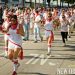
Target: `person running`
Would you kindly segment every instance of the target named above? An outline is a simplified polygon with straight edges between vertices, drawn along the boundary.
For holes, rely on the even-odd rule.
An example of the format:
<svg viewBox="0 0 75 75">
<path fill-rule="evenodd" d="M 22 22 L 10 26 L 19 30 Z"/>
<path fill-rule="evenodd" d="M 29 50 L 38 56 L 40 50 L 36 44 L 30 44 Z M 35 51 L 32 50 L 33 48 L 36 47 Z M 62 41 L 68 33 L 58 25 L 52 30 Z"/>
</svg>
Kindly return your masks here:
<svg viewBox="0 0 75 75">
<path fill-rule="evenodd" d="M 60 20 L 61 28 L 61 32 L 62 40 L 64 44 L 65 47 L 66 45 L 66 41 L 64 40 L 67 40 L 68 32 L 68 27 L 69 23 L 64 14 L 62 17 L 62 20 Z"/>
<path fill-rule="evenodd" d="M 9 33 L 8 38 L 8 57 L 13 63 L 13 71 L 12 75 L 17 75 L 17 72 L 16 72 L 20 64 L 19 64 L 18 60 L 18 56 L 20 56 L 20 54 L 23 50 L 22 49 L 22 38 L 20 33 L 19 35 L 18 29 L 19 31 L 19 26 L 21 26 L 22 27 L 22 31 L 23 30 L 23 26 L 18 24 L 17 17 L 16 15 L 13 15 L 11 19 L 11 26 L 10 24 L 9 29 L 4 31 L 4 32 L 8 32 Z M 19 58 L 22 59 L 22 57 Z"/>
<path fill-rule="evenodd" d="M 45 34 L 47 41 L 48 47 L 48 51 L 47 55 L 50 55 L 51 53 L 51 49 L 53 40 L 54 40 L 53 27 L 53 22 L 51 13 L 48 13 L 47 16 L 48 16 L 45 22 L 44 29 L 45 27 Z"/>
</svg>

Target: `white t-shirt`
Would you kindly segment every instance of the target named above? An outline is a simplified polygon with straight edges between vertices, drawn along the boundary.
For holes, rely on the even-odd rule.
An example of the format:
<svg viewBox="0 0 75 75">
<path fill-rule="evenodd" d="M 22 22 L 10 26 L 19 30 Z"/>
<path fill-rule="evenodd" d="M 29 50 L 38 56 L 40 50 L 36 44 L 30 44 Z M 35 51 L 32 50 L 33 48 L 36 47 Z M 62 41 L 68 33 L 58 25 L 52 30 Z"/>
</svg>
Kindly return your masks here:
<svg viewBox="0 0 75 75">
<path fill-rule="evenodd" d="M 67 21 L 62 20 L 60 21 L 61 25 L 61 31 L 63 32 L 67 32 L 68 30 L 68 25 Z"/>
<path fill-rule="evenodd" d="M 53 21 L 50 21 L 50 22 L 46 20 L 44 27 L 45 27 L 45 30 L 53 30 Z"/>
<path fill-rule="evenodd" d="M 35 21 L 34 28 L 41 26 L 40 25 L 41 18 L 39 14 L 37 17 L 36 15 Z"/>
</svg>

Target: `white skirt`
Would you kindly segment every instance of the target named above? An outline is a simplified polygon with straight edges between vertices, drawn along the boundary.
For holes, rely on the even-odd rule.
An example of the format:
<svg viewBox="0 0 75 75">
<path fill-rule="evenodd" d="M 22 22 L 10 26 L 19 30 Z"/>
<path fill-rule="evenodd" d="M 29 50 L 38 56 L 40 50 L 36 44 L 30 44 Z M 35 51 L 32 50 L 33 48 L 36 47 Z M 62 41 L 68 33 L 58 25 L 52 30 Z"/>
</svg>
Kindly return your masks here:
<svg viewBox="0 0 75 75">
<path fill-rule="evenodd" d="M 13 35 L 9 35 L 8 40 L 8 49 L 11 49 L 12 50 L 16 48 L 21 48 L 22 46 L 22 37 L 18 34 L 11 34 Z"/>
<path fill-rule="evenodd" d="M 49 31 L 45 30 L 45 37 L 47 38 L 51 36 L 51 31 Z"/>
</svg>

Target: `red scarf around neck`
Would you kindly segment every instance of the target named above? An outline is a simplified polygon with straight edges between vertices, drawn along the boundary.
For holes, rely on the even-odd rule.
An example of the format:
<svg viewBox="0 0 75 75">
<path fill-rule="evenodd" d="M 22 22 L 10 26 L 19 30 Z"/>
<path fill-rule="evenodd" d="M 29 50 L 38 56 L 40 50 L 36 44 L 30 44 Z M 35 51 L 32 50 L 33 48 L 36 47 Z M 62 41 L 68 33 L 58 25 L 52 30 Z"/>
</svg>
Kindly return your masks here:
<svg viewBox="0 0 75 75">
<path fill-rule="evenodd" d="M 11 29 L 15 30 L 17 28 L 18 22 L 16 23 L 11 25 Z"/>
<path fill-rule="evenodd" d="M 52 19 L 53 18 L 49 18 L 46 20 L 50 22 Z"/>
</svg>

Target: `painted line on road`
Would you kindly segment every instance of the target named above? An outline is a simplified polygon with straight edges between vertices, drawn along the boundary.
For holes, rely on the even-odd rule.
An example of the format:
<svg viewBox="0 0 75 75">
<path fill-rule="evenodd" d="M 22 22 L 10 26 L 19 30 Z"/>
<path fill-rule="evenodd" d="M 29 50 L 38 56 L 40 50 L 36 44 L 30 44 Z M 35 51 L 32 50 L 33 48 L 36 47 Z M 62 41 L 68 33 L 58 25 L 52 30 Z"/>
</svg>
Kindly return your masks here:
<svg viewBox="0 0 75 75">
<path fill-rule="evenodd" d="M 51 62 L 49 62 L 49 65 L 53 66 L 57 65 L 55 63 Z"/>
</svg>

